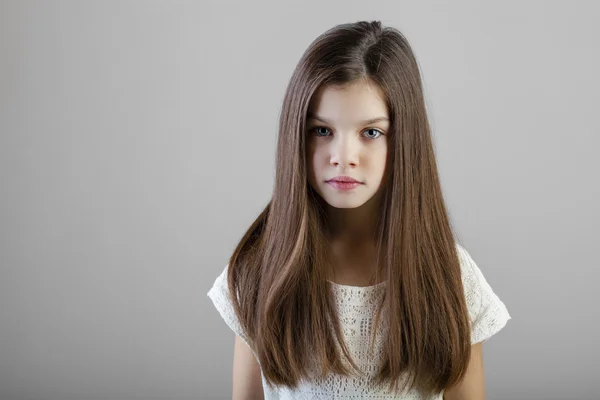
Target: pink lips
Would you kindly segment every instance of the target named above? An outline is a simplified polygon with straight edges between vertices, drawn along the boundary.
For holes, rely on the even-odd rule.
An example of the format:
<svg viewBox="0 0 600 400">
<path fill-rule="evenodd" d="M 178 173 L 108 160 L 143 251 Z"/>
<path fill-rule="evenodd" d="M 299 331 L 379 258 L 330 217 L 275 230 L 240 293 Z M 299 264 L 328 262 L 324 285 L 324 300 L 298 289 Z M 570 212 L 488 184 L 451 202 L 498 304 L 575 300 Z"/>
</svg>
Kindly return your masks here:
<svg viewBox="0 0 600 400">
<path fill-rule="evenodd" d="M 361 182 L 353 178 L 346 176 L 338 176 L 327 181 L 328 184 L 339 190 L 350 190 L 355 188 L 362 184 Z"/>
</svg>

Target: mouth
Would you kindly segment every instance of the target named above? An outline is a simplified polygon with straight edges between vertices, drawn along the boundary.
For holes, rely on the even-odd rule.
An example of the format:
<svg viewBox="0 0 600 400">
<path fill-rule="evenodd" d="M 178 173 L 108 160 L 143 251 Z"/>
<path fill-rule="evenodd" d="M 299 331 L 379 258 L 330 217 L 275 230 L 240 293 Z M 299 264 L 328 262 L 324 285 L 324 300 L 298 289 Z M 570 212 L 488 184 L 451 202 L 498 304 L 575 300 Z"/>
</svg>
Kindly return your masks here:
<svg viewBox="0 0 600 400">
<path fill-rule="evenodd" d="M 327 180 L 327 184 L 339 191 L 350 191 L 360 186 L 362 183 L 353 179 L 347 180 L 337 179 Z"/>
<path fill-rule="evenodd" d="M 353 178 L 345 176 L 339 176 L 337 177 L 336 177 L 326 181 L 328 183 L 333 183 L 352 184 L 359 184 L 363 183 Z"/>
</svg>

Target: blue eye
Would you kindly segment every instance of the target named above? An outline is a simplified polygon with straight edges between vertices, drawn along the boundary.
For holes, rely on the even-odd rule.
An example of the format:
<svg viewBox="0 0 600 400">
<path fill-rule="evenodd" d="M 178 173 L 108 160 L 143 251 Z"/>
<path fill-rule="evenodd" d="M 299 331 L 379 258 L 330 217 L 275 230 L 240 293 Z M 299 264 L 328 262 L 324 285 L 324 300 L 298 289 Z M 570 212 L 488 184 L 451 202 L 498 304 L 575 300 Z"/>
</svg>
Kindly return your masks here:
<svg viewBox="0 0 600 400">
<path fill-rule="evenodd" d="M 380 136 L 384 134 L 380 131 L 376 129 L 368 129 L 364 132 L 373 131 L 379 133 L 379 135 L 375 137 L 368 137 L 374 139 L 379 137 Z"/>
<path fill-rule="evenodd" d="M 313 131 L 316 131 L 318 137 L 319 136 L 327 136 L 325 135 L 320 135 L 319 133 L 319 129 L 329 130 L 327 129 L 329 128 L 323 127 L 315 127 L 314 126 Z"/>
<path fill-rule="evenodd" d="M 319 126 L 311 128 L 310 132 L 315 132 L 316 136 L 321 137 L 323 137 L 330 136 L 326 133 L 329 132 L 329 128 L 321 126 Z M 380 130 L 372 128 L 365 130 L 365 132 L 373 131 L 378 133 L 378 135 L 374 136 L 365 135 L 365 137 L 369 138 L 370 139 L 375 139 L 383 135 L 385 135 Z"/>
</svg>

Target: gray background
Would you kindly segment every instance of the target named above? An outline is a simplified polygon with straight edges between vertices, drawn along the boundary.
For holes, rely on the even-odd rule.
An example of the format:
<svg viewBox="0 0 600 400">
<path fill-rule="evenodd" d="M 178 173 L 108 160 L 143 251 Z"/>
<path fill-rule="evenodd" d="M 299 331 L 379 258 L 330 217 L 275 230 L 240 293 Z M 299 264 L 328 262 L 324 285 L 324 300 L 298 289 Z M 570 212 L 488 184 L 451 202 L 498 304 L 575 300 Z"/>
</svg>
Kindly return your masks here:
<svg viewBox="0 0 600 400">
<path fill-rule="evenodd" d="M 375 2 L 339 0 L 326 2 L 0 1 L 0 399 L 230 399 L 234 337 L 206 295 L 246 228 L 268 202 L 273 184 L 277 120 L 287 80 L 303 51 L 318 34 L 339 23 L 376 18 L 403 31 L 413 47 L 421 66 L 445 197 L 459 238 L 508 309 L 513 320 L 483 347 L 488 399 L 600 399 L 597 376 L 599 370 L 598 323 L 599 124 L 597 114 L 600 103 L 600 36 L 598 3 L 591 1 L 531 1 Z"/>
</svg>

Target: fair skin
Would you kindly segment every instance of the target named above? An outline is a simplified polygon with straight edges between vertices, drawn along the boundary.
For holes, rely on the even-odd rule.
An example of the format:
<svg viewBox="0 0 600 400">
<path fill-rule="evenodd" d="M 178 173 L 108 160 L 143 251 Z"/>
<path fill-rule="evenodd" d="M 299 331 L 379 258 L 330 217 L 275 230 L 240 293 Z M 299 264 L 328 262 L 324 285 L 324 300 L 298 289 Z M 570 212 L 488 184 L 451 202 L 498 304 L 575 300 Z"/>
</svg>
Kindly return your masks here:
<svg viewBox="0 0 600 400">
<path fill-rule="evenodd" d="M 234 346 L 233 371 L 233 387 L 232 400 L 260 400 L 264 399 L 261 376 L 261 371 L 260 366 L 250 348 L 240 337 L 236 335 Z"/>
<path fill-rule="evenodd" d="M 474 344 L 471 348 L 471 355 L 466 374 L 459 384 L 451 388 L 444 391 L 443 400 L 486 400 L 485 389 L 484 369 L 482 351 L 482 342 Z"/>
<path fill-rule="evenodd" d="M 307 123 L 307 148 L 308 180 L 313 189 L 325 200 L 331 233 L 332 253 L 336 283 L 357 286 L 367 285 L 376 266 L 369 265 L 375 257 L 375 224 L 381 198 L 381 186 L 385 170 L 388 145 L 387 133 L 390 127 L 389 116 L 383 94 L 377 85 L 369 81 L 359 80 L 345 87 L 326 85 L 316 92 L 310 105 Z M 348 176 L 359 181 L 360 185 L 351 190 L 340 190 L 326 181 L 338 176 Z"/>
<path fill-rule="evenodd" d="M 330 226 L 335 283 L 354 286 L 364 286 L 369 285 L 375 266 L 370 265 L 375 256 L 375 224 L 382 195 L 382 182 L 384 178 L 388 146 L 389 116 L 383 94 L 375 83 L 360 80 L 346 87 L 324 86 L 316 93 L 311 102 L 307 124 L 307 155 L 309 184 L 325 201 Z M 233 399 L 247 400 L 264 399 L 260 367 L 250 348 L 236 335 L 234 354 Z M 456 386 L 444 392 L 443 400 L 485 400 L 482 354 L 482 342 L 472 346 L 470 362 L 464 379 Z M 352 177 L 361 183 L 353 190 L 339 190 L 326 181 L 340 175 Z"/>
</svg>

